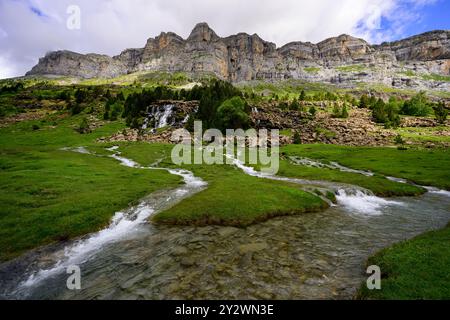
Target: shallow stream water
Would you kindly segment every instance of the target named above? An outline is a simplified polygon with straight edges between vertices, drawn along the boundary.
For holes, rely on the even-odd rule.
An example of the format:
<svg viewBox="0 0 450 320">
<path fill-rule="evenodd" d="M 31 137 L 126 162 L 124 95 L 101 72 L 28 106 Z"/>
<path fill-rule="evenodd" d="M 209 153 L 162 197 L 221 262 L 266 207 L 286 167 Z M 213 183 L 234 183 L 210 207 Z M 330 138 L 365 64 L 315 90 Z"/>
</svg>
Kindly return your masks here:
<svg viewBox="0 0 450 320">
<path fill-rule="evenodd" d="M 53 248 L 29 255 L 0 267 L 0 298 L 44 299 L 334 299 L 351 299 L 366 276 L 364 272 L 366 259 L 377 250 L 426 231 L 443 227 L 450 219 L 450 198 L 448 192 L 432 189 L 421 197 L 382 199 L 360 188 L 320 182 L 308 183 L 333 189 L 337 194 L 338 204 L 322 212 L 277 218 L 243 229 L 216 226 L 200 227 L 178 227 L 156 226 L 145 222 L 149 216 L 202 190 L 207 186 L 202 180 L 183 170 L 169 170 L 184 178 L 186 185 L 174 190 L 157 192 L 146 198 L 137 206 L 116 214 L 109 228 L 61 248 Z M 80 265 L 82 290 L 72 291 L 66 288 L 66 267 L 73 264 Z M 112 156 L 124 165 L 141 169 L 155 169 L 141 167 L 136 163 L 123 157 L 117 152 Z M 238 169 L 256 177 L 260 174 L 240 163 L 235 163 Z M 275 179 L 307 184 L 307 181 L 275 177 Z"/>
</svg>

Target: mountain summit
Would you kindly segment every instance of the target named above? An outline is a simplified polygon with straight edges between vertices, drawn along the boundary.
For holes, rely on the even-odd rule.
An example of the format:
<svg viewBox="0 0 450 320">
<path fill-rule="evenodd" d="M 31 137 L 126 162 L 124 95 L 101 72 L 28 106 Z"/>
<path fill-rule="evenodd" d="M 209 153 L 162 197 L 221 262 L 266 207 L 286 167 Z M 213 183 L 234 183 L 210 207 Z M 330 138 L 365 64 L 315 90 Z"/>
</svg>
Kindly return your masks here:
<svg viewBox="0 0 450 320">
<path fill-rule="evenodd" d="M 255 34 L 251 35 L 244 33 L 221 38 L 205 23 L 198 23 L 186 40 L 171 31 L 149 39 L 144 48 L 124 50 L 120 55 L 112 57 L 104 55 L 88 54 L 84 55 L 67 51 L 51 52 L 39 60 L 39 63 L 26 75 L 43 75 L 47 74 L 71 76 L 86 78 L 108 78 L 139 71 L 157 71 L 199 73 L 210 73 L 220 78 L 234 82 L 257 80 L 273 81 L 293 78 L 311 81 L 323 81 L 337 83 L 352 81 L 376 82 L 394 86 L 429 86 L 429 83 L 421 78 L 413 79 L 404 79 L 399 75 L 407 73 L 429 74 L 446 76 L 450 74 L 450 31 L 446 30 L 429 32 L 398 41 L 374 46 L 364 40 L 347 35 L 330 38 L 316 44 L 308 42 L 291 42 L 278 49 L 275 44 L 265 41 Z"/>
</svg>

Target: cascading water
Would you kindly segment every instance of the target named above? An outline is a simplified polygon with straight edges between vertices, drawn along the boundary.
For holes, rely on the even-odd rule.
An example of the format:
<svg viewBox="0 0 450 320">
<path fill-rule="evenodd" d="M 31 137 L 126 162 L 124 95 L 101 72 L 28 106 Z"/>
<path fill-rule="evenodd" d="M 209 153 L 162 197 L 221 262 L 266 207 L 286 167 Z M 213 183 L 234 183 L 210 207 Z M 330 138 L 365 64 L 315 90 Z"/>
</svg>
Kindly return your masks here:
<svg viewBox="0 0 450 320">
<path fill-rule="evenodd" d="M 384 208 L 388 206 L 399 206 L 403 205 L 403 202 L 384 199 L 374 195 L 371 191 L 361 187 L 344 184 L 333 183 L 326 181 L 315 181 L 277 176 L 257 171 L 254 168 L 247 166 L 241 161 L 228 154 L 227 157 L 233 159 L 233 165 L 239 168 L 245 173 L 252 176 L 269 179 L 294 183 L 304 186 L 304 190 L 310 192 L 317 188 L 322 188 L 330 190 L 335 193 L 338 204 L 343 205 L 351 214 L 370 215 L 377 215 L 382 214 Z M 322 167 L 327 165 L 304 158 L 300 163 L 304 163 L 310 166 Z M 344 170 L 348 172 L 351 169 L 338 165 L 329 165 L 334 169 Z M 372 174 L 365 171 L 359 171 L 357 172 L 365 175 Z M 355 173 L 357 170 L 353 170 Z"/>
<path fill-rule="evenodd" d="M 300 165 L 311 167 L 324 168 L 339 170 L 345 172 L 361 174 L 367 176 L 374 176 L 374 173 L 370 171 L 358 170 L 349 168 L 342 165 L 336 162 L 330 162 L 330 164 L 323 163 L 319 161 L 307 158 L 293 157 L 289 157 L 293 164 Z M 388 176 L 385 176 L 386 179 L 396 182 L 405 184 L 409 184 L 426 189 L 428 192 L 433 193 L 439 194 L 450 197 L 450 191 L 439 189 L 435 187 L 425 186 L 419 185 L 407 180 L 407 179 L 400 178 Z"/>
<path fill-rule="evenodd" d="M 26 280 L 20 283 L 14 294 L 17 296 L 26 296 L 29 289 L 32 288 L 48 278 L 64 272 L 69 266 L 82 264 L 90 259 L 104 246 L 131 237 L 138 227 L 147 221 L 150 216 L 156 212 L 162 210 L 186 197 L 198 192 L 208 185 L 201 179 L 194 176 L 192 172 L 185 170 L 148 167 L 144 167 L 129 159 L 122 157 L 118 151 L 118 146 L 106 149 L 114 153 L 109 156 L 119 161 L 122 165 L 133 168 L 153 170 L 164 170 L 173 175 L 179 176 L 183 178 L 185 185 L 170 191 L 157 192 L 143 199 L 138 205 L 123 211 L 117 211 L 108 227 L 90 236 L 86 239 L 78 241 L 64 248 L 64 252 L 63 257 L 58 257 L 54 266 L 48 269 L 43 269 L 31 274 Z M 65 148 L 64 150 L 87 154 L 93 154 L 83 147 L 73 148 L 74 149 Z"/>
<path fill-rule="evenodd" d="M 331 162 L 328 164 L 317 161 L 312 159 L 301 157 L 290 157 L 290 159 L 294 164 L 306 166 L 311 167 L 322 168 L 326 168 L 338 170 L 344 172 L 354 173 L 361 174 L 367 176 L 374 176 L 374 173 L 367 171 L 353 169 L 343 166 L 336 162 Z"/>
<path fill-rule="evenodd" d="M 152 109 L 152 114 L 155 124 L 154 128 L 156 129 L 160 129 L 172 124 L 169 121 L 173 113 L 174 105 L 169 104 L 171 105 L 158 106 L 154 106 Z"/>
</svg>

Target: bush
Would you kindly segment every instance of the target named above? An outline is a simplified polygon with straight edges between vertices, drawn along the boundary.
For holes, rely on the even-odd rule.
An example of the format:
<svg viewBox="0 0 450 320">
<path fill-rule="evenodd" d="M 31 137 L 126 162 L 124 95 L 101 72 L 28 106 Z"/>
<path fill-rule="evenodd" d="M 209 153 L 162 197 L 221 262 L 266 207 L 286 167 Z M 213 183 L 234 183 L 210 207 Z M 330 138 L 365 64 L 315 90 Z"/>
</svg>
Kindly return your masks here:
<svg viewBox="0 0 450 320">
<path fill-rule="evenodd" d="M 85 102 L 87 99 L 88 95 L 86 91 L 81 89 L 77 89 L 77 91 L 75 93 L 75 99 L 78 105 L 79 104 Z"/>
<path fill-rule="evenodd" d="M 314 119 L 316 115 L 317 111 L 315 107 L 316 106 L 312 106 L 309 108 L 309 112 L 312 118 Z"/>
<path fill-rule="evenodd" d="M 0 94 L 7 93 L 16 93 L 21 90 L 24 89 L 24 85 L 23 83 L 19 81 L 20 82 L 14 82 L 14 83 L 10 85 L 6 85 L 2 87 L 0 87 Z"/>
<path fill-rule="evenodd" d="M 342 107 L 341 118 L 348 118 L 349 116 L 348 109 L 347 111 L 347 107 L 344 103 L 343 109 Z"/>
<path fill-rule="evenodd" d="M 333 110 L 332 117 L 335 118 L 348 118 L 349 116 L 349 115 L 346 104 L 345 103 L 341 109 L 337 104 L 335 104 Z"/>
<path fill-rule="evenodd" d="M 398 134 L 395 138 L 394 140 L 395 144 L 398 144 L 403 145 L 405 142 L 400 134 Z"/>
<path fill-rule="evenodd" d="M 302 142 L 300 133 L 297 131 L 295 131 L 293 138 L 293 143 L 296 144 L 301 144 Z"/>
<path fill-rule="evenodd" d="M 86 117 L 83 117 L 80 123 L 78 128 L 78 132 L 82 134 L 89 133 L 90 131 L 90 127 L 88 121 Z"/>
<path fill-rule="evenodd" d="M 447 118 L 448 114 L 448 109 L 446 109 L 445 103 L 446 102 L 442 101 L 438 103 L 438 104 L 434 109 L 435 118 L 439 124 L 444 124 Z"/>
<path fill-rule="evenodd" d="M 306 94 L 304 90 L 302 90 L 300 94 L 299 99 L 301 101 L 305 101 L 306 99 Z"/>
<path fill-rule="evenodd" d="M 83 109 L 79 103 L 70 103 L 68 106 L 69 109 L 72 115 L 76 115 L 82 112 Z"/>
<path fill-rule="evenodd" d="M 368 96 L 365 94 L 363 94 L 360 99 L 358 106 L 360 108 L 369 108 L 370 102 Z"/>
<path fill-rule="evenodd" d="M 432 113 L 432 109 L 430 104 L 424 92 L 420 92 L 409 100 L 405 101 L 401 109 L 401 114 L 413 116 L 427 116 L 431 114 Z"/>
<path fill-rule="evenodd" d="M 249 115 L 245 111 L 246 107 L 246 103 L 241 97 L 237 96 L 223 102 L 217 110 L 217 114 L 220 120 L 221 128 L 222 130 L 231 129 L 244 129 L 248 128 L 250 120 Z"/>
<path fill-rule="evenodd" d="M 391 99 L 387 105 L 382 99 L 378 99 L 378 101 L 373 105 L 372 110 L 372 117 L 375 122 L 385 124 L 385 128 L 395 127 L 399 127 L 401 120 L 398 114 L 397 106 L 397 102 Z"/>
<path fill-rule="evenodd" d="M 333 118 L 339 118 L 341 113 L 341 111 L 338 105 L 336 104 L 334 104 L 332 115 Z"/>
<path fill-rule="evenodd" d="M 300 109 L 300 105 L 298 101 L 296 100 L 298 99 L 294 99 L 290 105 L 289 108 L 291 110 L 298 111 Z"/>
<path fill-rule="evenodd" d="M 117 120 L 119 115 L 123 112 L 123 108 L 121 104 L 118 101 L 111 106 L 111 112 L 109 118 L 112 122 L 113 121 Z"/>
<path fill-rule="evenodd" d="M 65 102 L 70 102 L 71 98 L 71 95 L 70 91 L 69 91 L 63 90 L 65 91 L 61 91 L 58 95 L 57 98 L 60 100 L 67 101 Z"/>
</svg>

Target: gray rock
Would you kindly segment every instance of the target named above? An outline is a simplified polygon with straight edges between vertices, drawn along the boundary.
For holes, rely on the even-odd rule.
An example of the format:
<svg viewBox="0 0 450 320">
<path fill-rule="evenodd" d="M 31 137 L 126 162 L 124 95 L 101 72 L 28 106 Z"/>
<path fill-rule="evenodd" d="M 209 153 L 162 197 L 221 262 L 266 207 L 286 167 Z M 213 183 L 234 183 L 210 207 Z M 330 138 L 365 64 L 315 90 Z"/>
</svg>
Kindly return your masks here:
<svg viewBox="0 0 450 320">
<path fill-rule="evenodd" d="M 273 81 L 291 78 L 319 82 L 331 82 L 343 86 L 360 81 L 376 83 L 403 88 L 432 88 L 438 90 L 450 90 L 449 81 L 435 81 L 424 78 L 423 75 L 431 74 L 450 75 L 450 31 L 433 31 L 395 42 L 378 45 L 371 45 L 364 40 L 347 35 L 330 38 L 316 44 L 308 42 L 292 42 L 277 49 L 275 44 L 263 40 L 256 34 L 241 33 L 224 38 L 219 37 L 206 23 L 199 23 L 186 40 L 170 31 L 148 40 L 144 48 L 136 49 L 127 49 L 115 57 L 93 54 L 84 55 L 67 51 L 52 52 L 40 59 L 38 64 L 26 75 L 62 75 L 86 78 L 109 78 L 139 71 L 158 71 L 214 74 L 221 79 L 237 82 L 256 80 L 264 80 Z"/>
<path fill-rule="evenodd" d="M 267 243 L 260 242 L 258 243 L 252 243 L 248 244 L 240 245 L 238 249 L 240 254 L 244 255 L 248 253 L 252 253 L 264 250 L 268 248 L 268 247 Z"/>
</svg>

